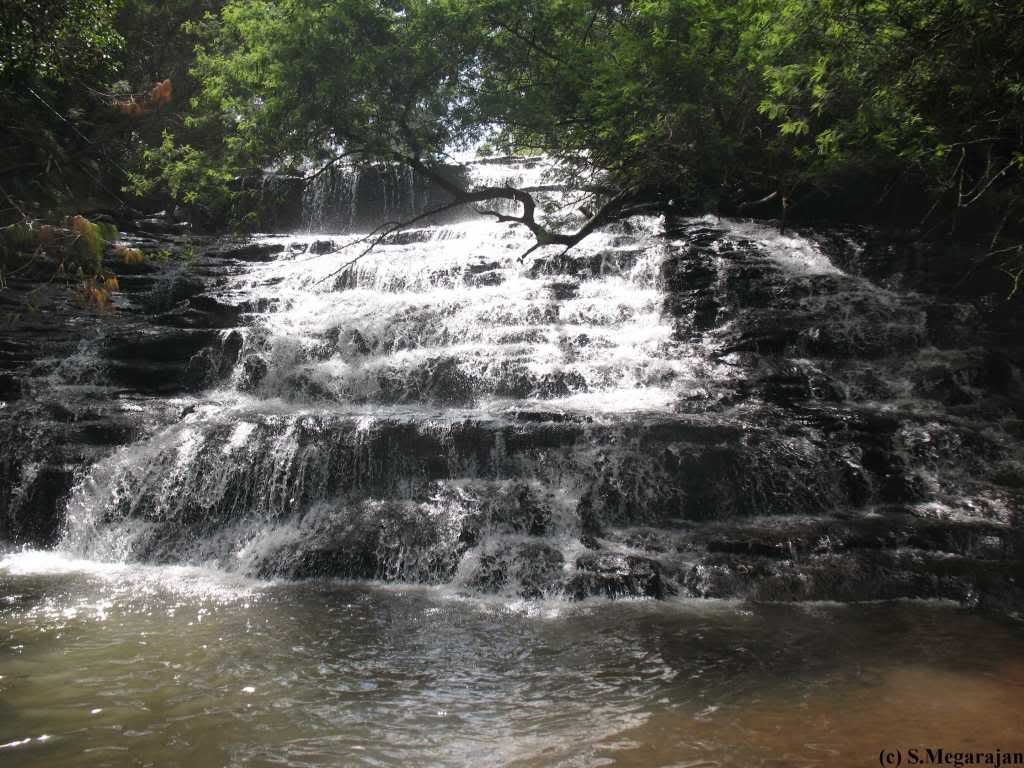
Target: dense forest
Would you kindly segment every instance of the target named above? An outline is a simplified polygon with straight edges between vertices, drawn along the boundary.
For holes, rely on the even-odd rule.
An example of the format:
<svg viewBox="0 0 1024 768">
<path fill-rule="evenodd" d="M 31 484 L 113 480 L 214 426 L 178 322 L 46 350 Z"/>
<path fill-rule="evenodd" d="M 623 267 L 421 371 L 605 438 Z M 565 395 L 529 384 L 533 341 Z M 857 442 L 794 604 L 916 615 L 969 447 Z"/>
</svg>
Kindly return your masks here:
<svg viewBox="0 0 1024 768">
<path fill-rule="evenodd" d="M 1008 292 L 1015 291 L 1022 272 L 1021 220 L 1024 199 L 1024 7 L 1006 0 L 245 0 L 14 0 L 0 15 L 0 218 L 8 245 L 38 237 L 40 222 L 63 222 L 72 215 L 81 233 L 95 219 L 167 210 L 208 229 L 251 225 L 253 179 L 270 172 L 311 178 L 336 163 L 408 165 L 449 191 L 453 204 L 505 197 L 525 203 L 518 216 L 540 243 L 572 244 L 607 222 L 643 209 L 756 216 L 786 222 L 842 219 L 918 228 L 932 235 L 984 242 L 984 267 L 1005 273 Z M 573 232 L 552 231 L 534 220 L 532 198 L 521 189 L 465 189 L 449 171 L 452 152 L 470 147 L 497 154 L 543 154 L 560 161 L 568 182 L 593 191 L 592 219 Z"/>
</svg>

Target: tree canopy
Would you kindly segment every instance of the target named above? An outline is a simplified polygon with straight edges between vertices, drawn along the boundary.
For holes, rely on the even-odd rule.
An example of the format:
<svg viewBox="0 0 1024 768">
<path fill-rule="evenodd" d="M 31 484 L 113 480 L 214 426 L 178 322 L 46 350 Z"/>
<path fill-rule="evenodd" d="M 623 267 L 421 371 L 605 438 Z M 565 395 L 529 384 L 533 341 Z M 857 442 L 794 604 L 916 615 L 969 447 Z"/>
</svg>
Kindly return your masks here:
<svg viewBox="0 0 1024 768">
<path fill-rule="evenodd" d="M 238 179 L 272 168 L 310 176 L 333 163 L 407 164 L 449 190 L 454 202 L 484 203 L 491 195 L 523 202 L 517 219 L 533 229 L 539 242 L 566 242 L 643 205 L 776 217 L 892 217 L 939 230 L 986 233 L 993 261 L 1019 277 L 1024 181 L 1024 7 L 1009 0 L 173 0 L 66 0 L 46 4 L 22 0 L 20 13 L 5 14 L 0 33 L 9 54 L 0 64 L 0 99 L 22 107 L 31 99 L 41 120 L 70 120 L 81 136 L 102 136 L 126 170 L 109 184 L 226 214 L 239 200 Z M 447 169 L 450 150 L 468 145 L 503 153 L 543 153 L 557 160 L 578 185 L 595 189 L 595 218 L 576 232 L 550 232 L 533 219 L 526 191 L 466 189 Z M 165 78 L 175 84 L 172 104 L 144 121 L 109 120 L 119 129 L 102 134 L 96 95 L 85 105 L 83 84 L 104 95 L 107 108 Z M 13 148 L 28 141 L 27 131 L 7 138 Z M 82 140 L 62 140 L 80 154 Z M 34 161 L 46 168 L 55 151 Z"/>
</svg>

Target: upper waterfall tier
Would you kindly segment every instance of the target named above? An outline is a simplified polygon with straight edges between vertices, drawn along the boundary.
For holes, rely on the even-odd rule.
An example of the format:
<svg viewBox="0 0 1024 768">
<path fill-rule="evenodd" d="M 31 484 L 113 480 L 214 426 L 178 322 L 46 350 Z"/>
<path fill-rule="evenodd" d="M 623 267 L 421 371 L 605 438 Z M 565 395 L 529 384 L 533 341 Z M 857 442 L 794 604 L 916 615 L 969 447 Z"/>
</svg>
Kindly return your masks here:
<svg viewBox="0 0 1024 768">
<path fill-rule="evenodd" d="M 353 265 L 338 269 L 363 248 L 352 236 L 318 244 L 321 256 L 301 252 L 311 239 L 282 238 L 290 256 L 256 267 L 238 283 L 237 298 L 252 306 L 273 305 L 273 310 L 253 317 L 232 385 L 259 395 L 295 401 L 474 404 L 497 400 L 529 402 L 555 400 L 599 407 L 609 392 L 621 392 L 616 408 L 629 409 L 632 396 L 638 403 L 667 402 L 673 389 L 693 381 L 695 363 L 673 338 L 673 327 L 663 314 L 665 296 L 658 286 L 663 251 L 655 219 L 626 222 L 619 231 L 597 234 L 569 255 L 520 259 L 531 243 L 528 234 L 482 221 L 403 233 L 400 244 L 380 245 Z"/>
<path fill-rule="evenodd" d="M 294 219 L 294 227 L 304 232 L 334 234 L 366 231 L 385 222 L 401 221 L 443 206 L 448 200 L 447 194 L 433 183 L 406 167 L 390 166 L 359 167 L 337 164 L 315 175 L 307 183 L 298 178 L 269 175 L 264 181 L 260 199 L 271 222 Z M 447 167 L 444 172 L 472 187 L 487 186 L 508 186 L 549 192 L 556 184 L 554 170 L 549 162 L 542 158 L 525 159 L 501 159 L 477 161 Z M 472 211 L 464 209 L 444 213 L 438 220 L 448 222 L 472 217 Z M 292 206 L 281 202 L 294 198 L 297 193 L 300 198 L 298 214 L 287 211 Z M 495 206 L 504 212 L 511 209 L 508 201 L 498 201 Z"/>
</svg>

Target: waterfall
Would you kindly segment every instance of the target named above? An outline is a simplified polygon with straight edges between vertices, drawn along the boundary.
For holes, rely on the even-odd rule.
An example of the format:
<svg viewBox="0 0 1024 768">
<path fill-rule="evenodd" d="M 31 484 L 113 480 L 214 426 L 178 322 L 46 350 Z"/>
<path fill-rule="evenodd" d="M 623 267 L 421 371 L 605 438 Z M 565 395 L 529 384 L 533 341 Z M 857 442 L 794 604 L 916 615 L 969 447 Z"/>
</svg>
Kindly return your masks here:
<svg viewBox="0 0 1024 768">
<path fill-rule="evenodd" d="M 301 230 L 310 233 L 336 234 L 369 230 L 385 222 L 407 219 L 437 207 L 448 200 L 447 194 L 433 187 L 429 181 L 416 175 L 410 168 L 387 166 L 363 168 L 339 163 L 317 174 L 307 183 L 303 192 L 301 208 Z M 551 166 L 541 159 L 478 162 L 470 165 L 467 181 L 472 186 L 493 186 L 540 187 L 550 182 Z M 507 213 L 515 212 L 517 205 L 514 201 L 501 200 L 494 203 L 496 210 Z M 449 214 L 446 220 L 466 218 L 469 212 Z M 462 172 L 452 167 L 449 172 Z"/>
<path fill-rule="evenodd" d="M 767 596 L 785 599 L 925 593 L 968 599 L 971 581 L 937 579 L 952 556 L 976 560 L 1011 542 L 1014 491 L 1001 483 L 1021 461 L 1020 447 L 1000 428 L 963 408 L 983 382 L 932 383 L 927 372 L 975 353 L 938 351 L 928 308 L 920 295 L 884 288 L 837 268 L 827 240 L 736 221 L 630 218 L 593 235 L 569 252 L 551 247 L 532 251 L 529 232 L 478 218 L 402 231 L 352 265 L 365 176 L 326 173 L 307 191 L 308 229 L 338 226 L 337 234 L 267 236 L 259 244 L 277 257 L 223 273 L 215 294 L 238 309 L 241 326 L 218 342 L 239 349 L 234 366 L 191 402 L 181 418 L 96 464 L 70 496 L 62 548 L 84 558 L 201 564 L 260 577 L 328 576 L 450 584 L 469 591 L 526 596 Z M 551 188 L 549 169 L 539 161 L 480 163 L 470 171 L 475 183 Z M 379 177 L 373 182 L 392 215 L 426 204 L 412 176 Z M 582 217 L 570 195 L 547 191 L 539 207 L 570 221 Z M 900 560 L 900 546 L 921 549 L 918 560 Z"/>
<path fill-rule="evenodd" d="M 337 165 L 322 172 L 306 184 L 303 194 L 301 212 L 301 227 L 306 232 L 348 231 L 354 230 L 357 220 L 358 193 L 361 175 L 358 169 Z"/>
<path fill-rule="evenodd" d="M 677 391 L 697 376 L 694 362 L 674 339 L 659 283 L 661 221 L 646 217 L 628 222 L 629 236 L 613 230 L 594 237 L 572 257 L 588 274 L 573 274 L 546 256 L 519 261 L 530 245 L 529 234 L 481 220 L 408 231 L 340 274 L 334 274 L 354 236 L 336 238 L 334 253 L 294 255 L 249 270 L 234 286 L 248 304 L 277 307 L 252 318 L 235 371 L 181 422 L 116 454 L 79 487 L 70 505 L 64 547 L 93 559 L 187 560 L 255 574 L 308 575 L 322 571 L 369 578 L 500 583 L 504 577 L 482 576 L 466 563 L 493 570 L 495 558 L 512 561 L 540 546 L 552 563 L 570 561 L 580 547 L 577 506 L 598 470 L 594 457 L 564 442 L 576 435 L 614 435 L 623 413 L 669 416 Z M 277 237 L 290 254 L 300 254 L 313 236 Z M 531 565 L 514 568 L 519 585 Z"/>
</svg>

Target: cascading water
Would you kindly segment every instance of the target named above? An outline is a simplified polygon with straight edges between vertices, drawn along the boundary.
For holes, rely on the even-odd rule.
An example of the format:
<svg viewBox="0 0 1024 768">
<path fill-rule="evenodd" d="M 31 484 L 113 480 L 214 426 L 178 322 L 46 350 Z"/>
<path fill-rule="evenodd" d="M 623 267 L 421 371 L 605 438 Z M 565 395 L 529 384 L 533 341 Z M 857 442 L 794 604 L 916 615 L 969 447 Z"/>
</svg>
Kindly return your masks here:
<svg viewBox="0 0 1024 768">
<path fill-rule="evenodd" d="M 207 564 L 255 576 L 325 576 L 451 584 L 462 590 L 529 596 L 750 595 L 791 599 L 912 595 L 978 600 L 977 585 L 1013 581 L 989 555 L 1013 546 L 1015 490 L 995 478 L 1017 472 L 1021 456 L 1009 434 L 948 409 L 940 396 L 922 396 L 921 369 L 935 363 L 924 299 L 874 286 L 837 268 L 814 239 L 779 235 L 766 227 L 710 219 L 669 224 L 657 217 L 635 217 L 595 234 L 568 253 L 549 247 L 521 259 L 532 243 L 527 232 L 479 218 L 402 232 L 346 267 L 362 246 L 357 235 L 267 236 L 260 244 L 278 256 L 222 277 L 217 300 L 243 309 L 238 330 L 220 332 L 240 349 L 233 368 L 174 424 L 97 465 L 71 496 L 62 548 L 84 558 Z M 471 172 L 477 183 L 544 188 L 546 168 L 540 162 L 478 164 Z M 974 564 L 984 576 L 948 577 L 950 553 Z M 566 197 L 548 194 L 546 208 L 566 216 Z M 984 447 L 985 467 L 967 458 L 968 445 Z"/>
<path fill-rule="evenodd" d="M 678 343 L 662 313 L 660 223 L 642 218 L 590 239 L 574 256 L 594 269 L 589 278 L 568 274 L 560 265 L 519 258 L 530 246 L 529 235 L 484 221 L 409 231 L 337 274 L 355 237 L 339 238 L 322 254 L 308 252 L 318 236 L 273 238 L 288 255 L 240 274 L 224 293 L 249 306 L 270 307 L 249 317 L 240 359 L 226 386 L 212 391 L 180 423 L 122 451 L 94 471 L 71 498 L 64 547 L 85 558 L 204 562 L 252 574 L 331 575 L 419 581 L 462 581 L 474 587 L 557 593 L 581 548 L 578 506 L 597 465 L 590 439 L 609 439 L 623 419 L 667 415 L 680 387 L 695 385 L 700 363 Z M 509 169 L 494 166 L 506 181 Z"/>
<path fill-rule="evenodd" d="M 440 205 L 445 200 L 420 177 L 405 167 L 382 167 L 374 166 L 363 168 L 339 163 L 322 169 L 311 169 L 309 178 L 304 185 L 296 228 L 307 233 L 343 233 L 364 232 L 383 223 L 403 220 Z M 274 203 L 273 199 L 265 201 L 265 206 L 272 210 Z"/>
</svg>

